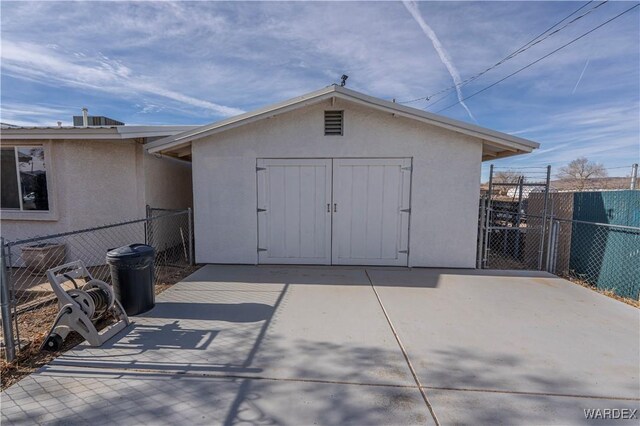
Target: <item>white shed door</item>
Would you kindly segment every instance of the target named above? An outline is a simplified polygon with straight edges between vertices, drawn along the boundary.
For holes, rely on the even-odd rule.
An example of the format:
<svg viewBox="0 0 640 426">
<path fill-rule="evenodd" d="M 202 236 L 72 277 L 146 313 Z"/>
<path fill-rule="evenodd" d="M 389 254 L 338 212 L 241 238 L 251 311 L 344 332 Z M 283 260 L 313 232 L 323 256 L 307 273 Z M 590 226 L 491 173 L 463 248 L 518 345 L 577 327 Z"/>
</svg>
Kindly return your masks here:
<svg viewBox="0 0 640 426">
<path fill-rule="evenodd" d="M 331 171 L 332 161 L 328 159 L 259 159 L 257 163 L 258 169 L 258 263 L 303 264 L 331 264 Z"/>
<path fill-rule="evenodd" d="M 381 265 L 408 265 L 408 238 L 410 205 L 411 159 L 333 159 L 333 204 L 332 208 L 333 222 L 332 264 Z"/>
</svg>

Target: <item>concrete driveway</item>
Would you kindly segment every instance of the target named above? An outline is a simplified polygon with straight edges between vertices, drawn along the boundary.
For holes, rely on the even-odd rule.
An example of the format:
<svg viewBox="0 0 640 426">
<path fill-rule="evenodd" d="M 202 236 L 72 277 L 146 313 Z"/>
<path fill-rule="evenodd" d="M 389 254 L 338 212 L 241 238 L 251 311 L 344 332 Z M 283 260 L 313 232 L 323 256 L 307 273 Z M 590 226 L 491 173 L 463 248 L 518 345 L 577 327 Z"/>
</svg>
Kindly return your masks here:
<svg viewBox="0 0 640 426">
<path fill-rule="evenodd" d="M 2 423 L 103 424 L 358 424 L 590 424 L 612 420 L 586 420 L 584 409 L 601 409 L 600 415 L 627 416 L 640 406 L 640 319 L 639 310 L 545 273 L 388 268 L 207 266 L 159 296 L 157 306 L 145 315 L 135 317 L 133 325 L 99 349 L 81 345 L 2 393 Z M 637 414 L 625 423 L 637 425 Z"/>
</svg>

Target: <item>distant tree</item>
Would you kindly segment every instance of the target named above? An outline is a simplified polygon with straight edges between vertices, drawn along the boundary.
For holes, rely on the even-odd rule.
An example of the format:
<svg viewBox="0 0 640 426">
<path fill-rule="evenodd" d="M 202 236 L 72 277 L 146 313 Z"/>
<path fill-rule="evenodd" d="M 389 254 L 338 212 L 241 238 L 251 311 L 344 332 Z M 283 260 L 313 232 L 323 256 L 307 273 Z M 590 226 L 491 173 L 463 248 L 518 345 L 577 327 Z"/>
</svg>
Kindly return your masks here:
<svg viewBox="0 0 640 426">
<path fill-rule="evenodd" d="M 518 172 L 511 170 L 504 171 L 499 171 L 493 174 L 493 182 L 500 183 L 517 184 L 521 178 L 522 174 Z M 494 189 L 496 194 L 501 195 L 507 195 L 510 189 L 515 187 L 504 186 L 500 186 Z"/>
<path fill-rule="evenodd" d="M 493 177 L 493 181 L 497 183 L 518 183 L 521 176 L 521 174 L 515 171 L 509 170 L 504 171 L 499 171 L 495 173 Z"/>
<path fill-rule="evenodd" d="M 559 169 L 558 177 L 562 181 L 572 184 L 577 191 L 582 191 L 588 188 L 592 188 L 599 185 L 595 184 L 594 183 L 593 179 L 604 178 L 608 176 L 607 172 L 603 164 L 590 161 L 585 157 L 580 157 L 570 162 L 567 166 L 565 166 Z"/>
</svg>

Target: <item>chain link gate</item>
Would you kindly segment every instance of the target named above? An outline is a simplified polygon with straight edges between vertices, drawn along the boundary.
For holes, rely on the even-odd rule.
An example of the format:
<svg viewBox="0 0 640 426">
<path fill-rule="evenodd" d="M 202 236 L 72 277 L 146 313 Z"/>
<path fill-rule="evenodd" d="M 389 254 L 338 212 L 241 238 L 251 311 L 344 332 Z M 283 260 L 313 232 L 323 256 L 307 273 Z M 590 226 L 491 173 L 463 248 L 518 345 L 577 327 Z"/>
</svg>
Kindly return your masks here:
<svg viewBox="0 0 640 426">
<path fill-rule="evenodd" d="M 547 229 L 547 218 L 550 175 L 550 166 L 544 169 L 543 174 L 539 171 L 529 172 L 529 176 L 521 175 L 498 175 L 491 164 L 488 191 L 481 199 L 479 229 L 479 239 L 477 267 L 483 269 L 507 269 L 540 270 L 546 266 L 544 260 Z M 529 214 L 532 193 L 539 195 L 538 200 L 542 202 L 540 213 L 536 215 Z"/>
<path fill-rule="evenodd" d="M 638 301 L 640 296 L 640 193 L 637 189 L 636 164 L 632 168 L 630 189 L 612 188 L 584 190 L 584 182 L 577 188 L 552 189 L 551 167 L 539 168 L 532 167 L 508 172 L 497 172 L 491 165 L 487 191 L 480 198 L 477 258 L 477 269 L 537 270 L 549 272 L 598 289 L 612 292 L 621 297 Z M 596 184 L 589 182 L 588 188 L 597 188 Z"/>
</svg>

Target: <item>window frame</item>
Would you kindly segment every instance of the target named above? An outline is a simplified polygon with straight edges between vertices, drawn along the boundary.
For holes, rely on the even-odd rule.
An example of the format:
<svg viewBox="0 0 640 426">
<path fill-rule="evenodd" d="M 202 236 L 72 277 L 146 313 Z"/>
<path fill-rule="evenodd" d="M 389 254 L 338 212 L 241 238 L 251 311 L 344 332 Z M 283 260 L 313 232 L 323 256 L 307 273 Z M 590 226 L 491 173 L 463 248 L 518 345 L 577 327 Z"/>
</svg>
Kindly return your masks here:
<svg viewBox="0 0 640 426">
<path fill-rule="evenodd" d="M 16 172 L 18 183 L 18 195 L 20 209 L 4 208 L 0 207 L 0 212 L 2 220 L 38 220 L 53 221 L 58 220 L 57 209 L 57 204 L 54 198 L 55 191 L 54 190 L 55 184 L 53 174 L 53 159 L 50 142 L 44 141 L 33 142 L 16 140 L 9 143 L 2 140 L 1 149 L 13 149 L 16 166 Z M 44 150 L 47 188 L 48 206 L 48 210 L 24 210 L 23 205 L 22 184 L 20 180 L 20 174 L 17 150 L 25 148 L 30 149 L 40 147 Z"/>
</svg>

